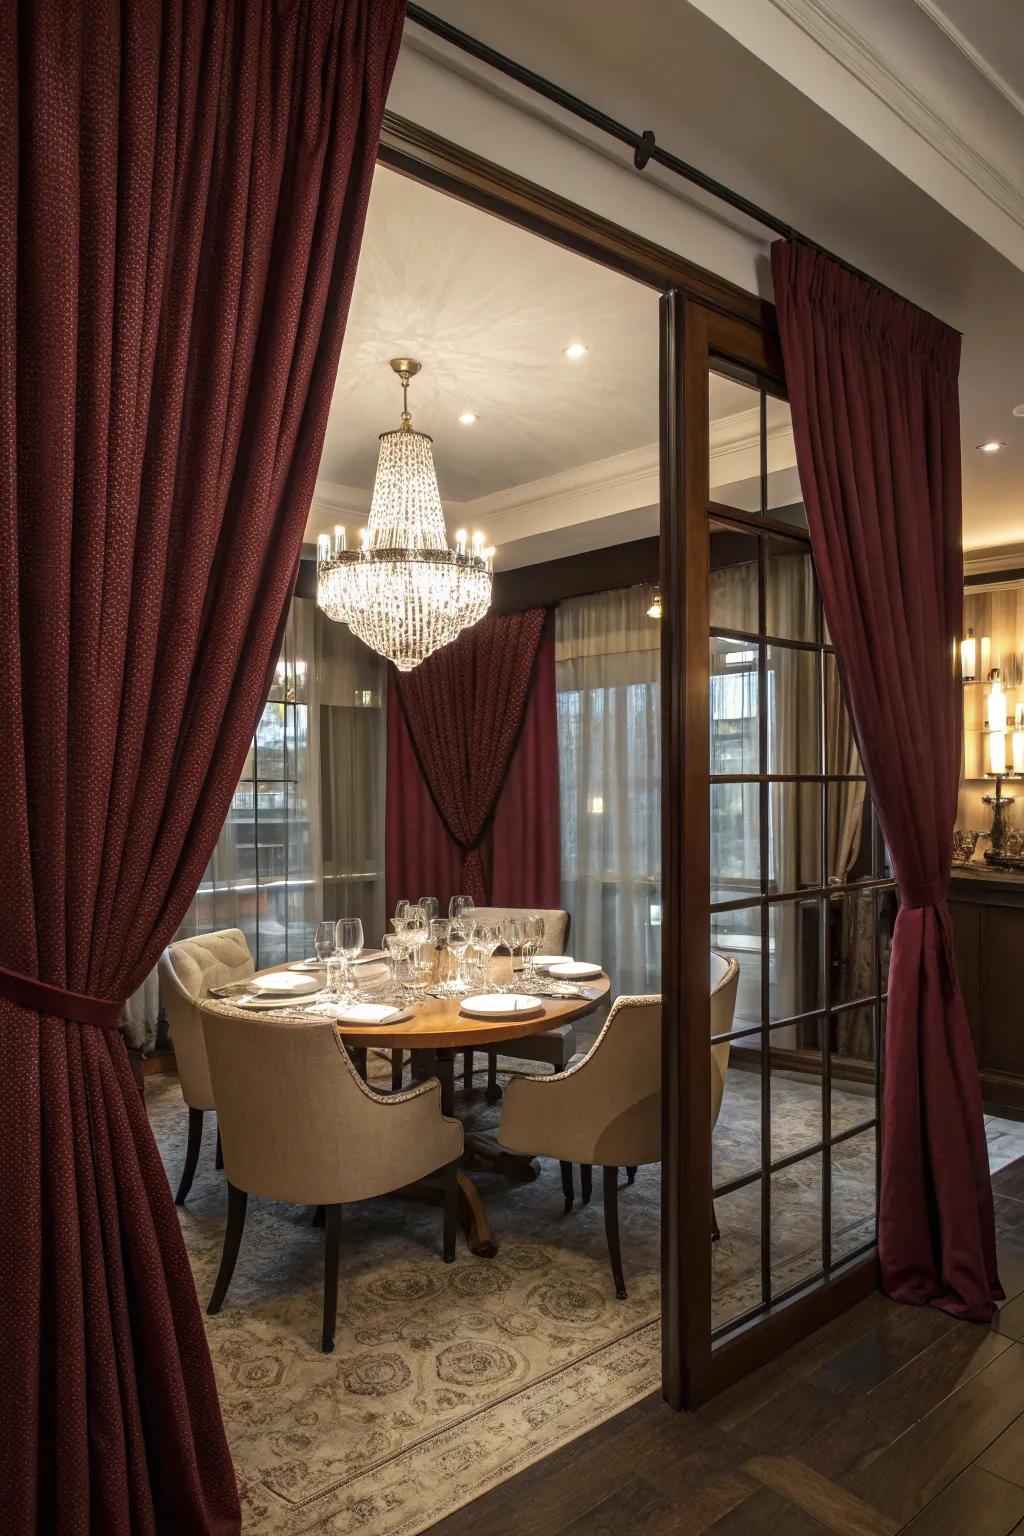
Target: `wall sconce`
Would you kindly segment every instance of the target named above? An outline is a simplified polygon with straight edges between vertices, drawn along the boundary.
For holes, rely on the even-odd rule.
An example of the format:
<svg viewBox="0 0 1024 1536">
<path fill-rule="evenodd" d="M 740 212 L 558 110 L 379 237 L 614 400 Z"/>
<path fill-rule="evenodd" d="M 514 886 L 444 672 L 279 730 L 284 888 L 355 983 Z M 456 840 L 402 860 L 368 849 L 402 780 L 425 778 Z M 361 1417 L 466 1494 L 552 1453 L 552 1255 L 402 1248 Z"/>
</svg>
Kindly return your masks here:
<svg viewBox="0 0 1024 1536">
<path fill-rule="evenodd" d="M 976 680 L 977 646 L 973 628 L 969 628 L 966 637 L 961 642 L 961 662 L 962 682 L 967 683 L 972 683 Z"/>
<path fill-rule="evenodd" d="M 589 814 L 600 815 L 604 813 L 604 802 L 602 796 L 590 796 L 587 801 L 587 810 Z"/>
<path fill-rule="evenodd" d="M 663 612 L 662 597 L 659 589 L 655 593 L 651 604 L 647 611 L 647 616 L 653 619 L 661 619 Z"/>
<path fill-rule="evenodd" d="M 988 729 L 990 733 L 1005 733 L 1007 726 L 1007 700 L 1000 676 L 999 668 L 992 668 L 989 674 L 990 690 L 987 711 Z"/>
</svg>

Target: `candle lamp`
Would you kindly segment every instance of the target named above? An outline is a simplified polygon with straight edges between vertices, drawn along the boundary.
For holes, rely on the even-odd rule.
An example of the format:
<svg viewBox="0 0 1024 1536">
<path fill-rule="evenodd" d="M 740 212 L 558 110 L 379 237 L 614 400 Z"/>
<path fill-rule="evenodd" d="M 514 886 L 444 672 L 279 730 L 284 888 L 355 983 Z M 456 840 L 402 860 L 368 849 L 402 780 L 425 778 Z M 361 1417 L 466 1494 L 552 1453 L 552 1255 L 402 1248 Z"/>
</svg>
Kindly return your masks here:
<svg viewBox="0 0 1024 1536">
<path fill-rule="evenodd" d="M 1015 729 L 1013 740 L 1014 765 L 1013 769 L 1007 769 L 1005 727 L 1005 695 L 1001 695 L 1004 718 L 1003 728 L 990 729 L 988 733 L 988 753 L 989 765 L 985 776 L 994 780 L 995 792 L 983 798 L 983 803 L 991 807 L 993 819 L 989 836 L 990 846 L 985 853 L 985 859 L 991 862 L 1000 860 L 1004 857 L 1008 826 L 1008 807 L 1013 804 L 1013 797 L 1002 794 L 1002 784 L 1005 779 L 1015 777 L 1019 770 L 1016 765 L 1019 734 L 1019 747 L 1022 763 L 1024 763 L 1024 715 L 1019 705 L 1017 718 L 1021 721 L 1021 731 Z M 991 701 L 988 724 L 992 723 Z M 996 718 L 1000 718 L 997 707 Z"/>
</svg>

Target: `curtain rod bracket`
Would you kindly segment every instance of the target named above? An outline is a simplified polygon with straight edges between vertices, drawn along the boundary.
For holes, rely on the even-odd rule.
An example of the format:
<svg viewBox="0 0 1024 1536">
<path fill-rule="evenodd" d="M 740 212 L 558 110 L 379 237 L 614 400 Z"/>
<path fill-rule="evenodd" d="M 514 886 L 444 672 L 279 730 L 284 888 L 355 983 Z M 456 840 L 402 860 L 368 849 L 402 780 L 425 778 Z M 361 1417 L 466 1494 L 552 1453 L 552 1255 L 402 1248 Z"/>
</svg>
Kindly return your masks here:
<svg viewBox="0 0 1024 1536">
<path fill-rule="evenodd" d="M 645 169 L 655 149 L 655 133 L 651 130 L 644 130 L 641 135 L 640 142 L 637 146 L 634 153 L 634 165 L 636 169 L 641 171 Z"/>
</svg>

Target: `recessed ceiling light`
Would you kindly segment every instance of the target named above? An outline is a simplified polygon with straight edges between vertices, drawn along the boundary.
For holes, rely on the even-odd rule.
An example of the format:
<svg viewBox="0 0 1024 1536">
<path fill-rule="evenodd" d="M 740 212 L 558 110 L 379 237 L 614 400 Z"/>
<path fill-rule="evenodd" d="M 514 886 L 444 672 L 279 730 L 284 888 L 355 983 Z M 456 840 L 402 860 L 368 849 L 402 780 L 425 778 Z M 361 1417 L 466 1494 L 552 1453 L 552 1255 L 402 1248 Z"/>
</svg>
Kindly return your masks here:
<svg viewBox="0 0 1024 1536">
<path fill-rule="evenodd" d="M 460 413 L 457 419 L 459 423 L 465 426 L 469 426 L 474 424 L 479 420 L 479 416 L 471 411 L 467 410 Z"/>
<path fill-rule="evenodd" d="M 1012 414 L 1016 417 L 1024 417 L 1024 402 L 1013 407 Z"/>
<path fill-rule="evenodd" d="M 572 360 L 579 360 L 587 354 L 588 349 L 582 342 L 573 342 L 564 349 L 564 355 Z"/>
<path fill-rule="evenodd" d="M 997 452 L 1005 445 L 1001 441 L 995 440 L 991 440 L 984 443 L 977 445 L 979 451 L 991 454 Z"/>
</svg>

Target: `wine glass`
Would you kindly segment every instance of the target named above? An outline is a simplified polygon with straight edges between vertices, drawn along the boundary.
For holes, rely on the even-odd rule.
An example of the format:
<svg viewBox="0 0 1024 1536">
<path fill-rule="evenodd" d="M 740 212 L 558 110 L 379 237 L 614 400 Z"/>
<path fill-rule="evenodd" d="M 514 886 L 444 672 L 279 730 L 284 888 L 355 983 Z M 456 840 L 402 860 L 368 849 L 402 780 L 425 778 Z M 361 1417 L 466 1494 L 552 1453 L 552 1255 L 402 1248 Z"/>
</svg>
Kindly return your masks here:
<svg viewBox="0 0 1024 1536">
<path fill-rule="evenodd" d="M 475 946 L 482 956 L 484 980 L 485 987 L 493 987 L 492 973 L 492 958 L 495 950 L 501 941 L 501 936 L 498 926 L 490 923 L 477 925 L 474 940 Z"/>
<path fill-rule="evenodd" d="M 421 896 L 418 900 L 418 904 L 424 911 L 428 925 L 439 916 L 439 905 L 436 898 L 428 896 Z"/>
<path fill-rule="evenodd" d="M 456 976 L 450 984 L 452 996 L 464 995 L 468 990 L 463 971 L 466 952 L 475 937 L 475 923 L 471 907 L 459 915 L 449 920 L 448 945 L 456 960 Z"/>
<path fill-rule="evenodd" d="M 443 953 L 449 949 L 450 919 L 433 918 L 430 923 L 430 941 L 434 947 L 437 963 L 437 972 L 439 984 L 437 990 L 439 996 L 451 996 L 450 984 L 451 978 L 446 973 L 450 968 L 450 963 L 443 958 Z"/>
<path fill-rule="evenodd" d="M 402 1004 L 406 999 L 406 991 L 400 969 L 408 952 L 408 948 L 405 931 L 385 933 L 382 939 L 382 945 L 389 963 L 392 986 L 395 992 L 397 1001 Z"/>
<path fill-rule="evenodd" d="M 321 921 L 317 926 L 314 938 L 314 946 L 317 959 L 324 963 L 335 953 L 336 942 L 335 933 L 335 923 L 331 921 Z"/>
<path fill-rule="evenodd" d="M 400 926 L 405 924 L 409 915 L 411 904 L 407 899 L 402 899 L 397 902 L 395 909 L 393 921 L 395 930 L 399 931 Z"/>
<path fill-rule="evenodd" d="M 455 895 L 449 900 L 449 917 L 454 919 L 468 911 L 472 911 L 475 905 L 473 897 L 468 895 Z"/>
<path fill-rule="evenodd" d="M 538 981 L 535 959 L 544 938 L 545 927 L 543 915 L 536 913 L 530 913 L 522 921 L 524 968 L 523 983 L 530 986 L 536 986 Z"/>
<path fill-rule="evenodd" d="M 358 918 L 342 918 L 337 921 L 335 932 L 336 945 L 344 960 L 343 982 L 347 996 L 351 996 L 355 990 L 351 977 L 351 969 L 352 963 L 362 951 L 364 944 L 362 921 Z"/>
<path fill-rule="evenodd" d="M 513 917 L 507 917 L 501 921 L 499 930 L 501 942 L 507 949 L 510 957 L 510 971 L 508 983 L 502 986 L 501 990 L 514 991 L 516 986 L 514 966 L 514 952 L 521 947 L 523 940 L 519 921 Z"/>
</svg>

